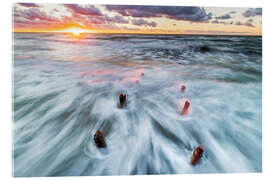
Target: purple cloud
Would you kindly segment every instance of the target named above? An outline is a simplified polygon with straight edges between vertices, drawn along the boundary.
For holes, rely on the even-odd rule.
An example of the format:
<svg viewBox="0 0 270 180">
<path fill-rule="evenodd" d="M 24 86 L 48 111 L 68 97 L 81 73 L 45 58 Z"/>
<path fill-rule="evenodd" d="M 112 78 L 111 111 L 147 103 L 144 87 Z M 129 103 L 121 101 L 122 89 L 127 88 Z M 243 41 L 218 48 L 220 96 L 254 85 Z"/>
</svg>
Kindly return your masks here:
<svg viewBox="0 0 270 180">
<path fill-rule="evenodd" d="M 116 12 L 122 15 L 123 16 L 127 16 L 139 18 L 151 18 L 162 17 L 166 17 L 170 19 L 181 20 L 196 22 L 201 22 L 206 21 L 210 19 L 212 14 L 210 13 L 207 14 L 204 9 L 205 8 L 195 7 L 191 7 L 183 6 L 185 7 L 175 6 L 144 6 L 124 5 L 106 5 L 107 10 Z"/>
<path fill-rule="evenodd" d="M 214 18 L 217 19 L 228 19 L 232 17 L 228 14 L 224 14 L 226 15 L 219 16 Z"/>
<path fill-rule="evenodd" d="M 106 21 L 114 23 L 124 24 L 128 24 L 130 22 L 122 17 L 122 16 L 117 15 L 112 17 L 106 16 L 105 19 Z"/>
<path fill-rule="evenodd" d="M 30 20 L 33 21 L 38 20 L 43 21 L 58 22 L 58 19 L 49 15 L 48 16 L 45 12 L 38 10 L 40 9 L 35 8 L 31 8 L 23 10 L 18 10 L 20 9 L 15 8 L 13 14 L 13 18 L 14 16 L 15 20 L 19 18 L 22 19 Z"/>
<path fill-rule="evenodd" d="M 71 4 L 64 4 L 62 5 L 69 9 L 74 13 L 75 13 L 83 15 L 97 16 L 101 16 L 102 14 L 99 9 L 92 5 L 89 5 L 85 7 L 79 6 L 81 5 Z"/>
<path fill-rule="evenodd" d="M 143 26 L 146 26 L 156 27 L 157 24 L 154 22 L 149 22 L 143 19 L 134 19 L 131 21 L 133 25 L 141 26 L 145 25 Z"/>
<path fill-rule="evenodd" d="M 111 17 L 105 14 L 102 14 L 100 10 L 96 7 L 92 5 L 84 6 L 77 5 L 73 4 L 64 4 L 64 6 L 70 10 L 71 10 L 72 14 L 72 16 L 76 21 L 81 22 L 87 25 L 91 25 L 90 26 L 99 24 L 100 25 L 110 24 L 114 23 L 119 24 L 127 24 L 130 22 L 123 17 L 118 15 Z"/>
<path fill-rule="evenodd" d="M 129 21 L 125 19 L 121 16 L 116 15 L 111 17 L 106 15 L 100 16 L 87 16 L 73 15 L 72 17 L 76 22 L 80 22 L 88 26 L 91 26 L 99 24 L 99 25 L 114 24 L 129 24 Z"/>
<path fill-rule="evenodd" d="M 26 7 L 39 7 L 37 4 L 33 3 L 17 3 L 20 5 Z"/>
</svg>

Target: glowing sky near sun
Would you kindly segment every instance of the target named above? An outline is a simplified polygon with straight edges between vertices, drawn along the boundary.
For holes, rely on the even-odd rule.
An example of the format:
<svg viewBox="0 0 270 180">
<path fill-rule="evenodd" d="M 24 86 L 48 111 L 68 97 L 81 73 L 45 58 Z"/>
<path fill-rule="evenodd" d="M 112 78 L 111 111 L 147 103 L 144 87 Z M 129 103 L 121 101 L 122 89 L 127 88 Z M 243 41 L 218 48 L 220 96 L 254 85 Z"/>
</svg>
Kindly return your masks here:
<svg viewBox="0 0 270 180">
<path fill-rule="evenodd" d="M 210 34 L 253 35 L 262 35 L 262 8 L 235 8 L 199 7 L 177 6 L 152 6 L 108 5 L 89 5 L 67 4 L 45 4 L 23 3 L 18 3 L 13 5 L 13 32 L 66 32 L 75 34 L 86 33 L 133 33 L 186 34 Z"/>
</svg>

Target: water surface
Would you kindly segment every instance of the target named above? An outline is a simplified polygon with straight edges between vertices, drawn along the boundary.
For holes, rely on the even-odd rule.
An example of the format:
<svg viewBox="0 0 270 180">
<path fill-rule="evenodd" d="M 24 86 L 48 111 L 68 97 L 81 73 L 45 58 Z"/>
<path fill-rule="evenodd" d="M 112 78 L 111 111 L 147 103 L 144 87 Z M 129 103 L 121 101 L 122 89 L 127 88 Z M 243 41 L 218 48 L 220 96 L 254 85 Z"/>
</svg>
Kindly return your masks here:
<svg viewBox="0 0 270 180">
<path fill-rule="evenodd" d="M 186 36 L 164 35 L 103 35 L 87 34 L 79 38 L 75 38 L 67 34 L 14 33 L 13 56 L 13 176 L 70 176 L 156 174 L 257 172 L 262 172 L 262 104 L 262 37 L 226 36 Z M 191 166 L 189 162 L 193 151 L 199 145 L 206 149 L 201 162 L 195 166 Z M 99 149 L 94 145 L 93 136 L 98 129 L 106 134 L 107 148 Z M 118 105 L 118 95 L 125 92 L 128 96 L 127 106 L 121 110 Z M 185 116 L 180 114 L 186 99 L 191 103 L 189 114 Z M 186 85 L 186 91 L 182 94 L 180 90 L 181 85 Z"/>
</svg>

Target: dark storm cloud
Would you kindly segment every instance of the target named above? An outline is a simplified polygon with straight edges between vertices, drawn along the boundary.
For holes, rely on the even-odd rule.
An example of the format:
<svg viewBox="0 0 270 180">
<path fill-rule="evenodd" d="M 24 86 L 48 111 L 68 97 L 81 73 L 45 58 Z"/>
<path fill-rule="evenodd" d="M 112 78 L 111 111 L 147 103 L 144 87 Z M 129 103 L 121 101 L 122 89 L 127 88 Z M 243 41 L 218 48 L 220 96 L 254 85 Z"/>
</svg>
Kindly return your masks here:
<svg viewBox="0 0 270 180">
<path fill-rule="evenodd" d="M 253 9 L 251 8 L 247 10 L 243 13 L 244 18 L 245 17 L 250 17 L 260 15 L 262 15 L 262 8 L 257 8 Z"/>
<path fill-rule="evenodd" d="M 214 18 L 217 19 L 228 19 L 232 17 L 228 14 L 224 14 L 226 15 L 219 16 Z"/>
<path fill-rule="evenodd" d="M 37 4 L 33 3 L 17 3 L 20 5 L 26 7 L 39 7 Z"/>
<path fill-rule="evenodd" d="M 141 26 L 147 26 L 156 27 L 157 24 L 154 22 L 149 22 L 143 19 L 134 19 L 130 22 L 134 25 Z"/>
<path fill-rule="evenodd" d="M 92 5 L 90 5 L 83 7 L 79 5 L 73 4 L 64 4 L 62 5 L 69 9 L 74 13 L 75 13 L 83 15 L 96 16 L 101 16 L 102 14 L 99 9 L 95 7 Z"/>
<path fill-rule="evenodd" d="M 207 14 L 204 9 L 205 8 L 195 7 L 190 7 L 170 6 L 144 6 L 124 5 L 106 5 L 107 10 L 116 12 L 122 15 L 123 16 L 127 16 L 141 18 L 148 18 L 165 17 L 176 20 L 183 20 L 195 22 L 201 22 L 206 21 L 210 19 L 212 14 L 210 13 Z"/>
</svg>

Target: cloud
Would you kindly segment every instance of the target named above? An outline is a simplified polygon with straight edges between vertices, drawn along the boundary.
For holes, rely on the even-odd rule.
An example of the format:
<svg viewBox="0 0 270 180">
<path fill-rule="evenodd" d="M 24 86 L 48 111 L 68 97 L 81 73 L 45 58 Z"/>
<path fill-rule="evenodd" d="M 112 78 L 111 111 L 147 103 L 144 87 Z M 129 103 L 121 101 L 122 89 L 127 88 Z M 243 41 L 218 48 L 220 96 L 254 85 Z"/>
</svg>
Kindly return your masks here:
<svg viewBox="0 0 270 180">
<path fill-rule="evenodd" d="M 254 25 L 249 21 L 247 21 L 243 24 L 246 26 L 254 27 Z"/>
<path fill-rule="evenodd" d="M 221 21 L 218 23 L 222 24 L 227 25 L 230 24 L 224 21 Z"/>
<path fill-rule="evenodd" d="M 72 20 L 76 21 L 74 22 L 79 22 L 85 25 L 86 26 L 90 27 L 94 27 L 98 25 L 100 27 L 102 26 L 107 27 L 112 25 L 112 24 L 116 26 L 116 24 L 129 24 L 129 21 L 120 16 L 113 16 L 111 17 L 106 15 L 100 16 L 86 16 L 74 15 L 76 16 L 72 16 Z"/>
<path fill-rule="evenodd" d="M 100 10 L 96 7 L 92 6 L 84 6 L 69 4 L 62 4 L 66 9 L 71 12 L 71 15 L 62 15 L 59 17 L 52 16 L 51 14 L 45 12 L 38 8 L 31 7 L 22 9 L 17 6 L 13 7 L 14 27 L 17 28 L 19 27 L 24 28 L 28 28 L 30 27 L 35 29 L 44 28 L 46 29 L 58 27 L 63 27 L 67 25 L 77 25 L 81 26 L 82 25 L 86 27 L 93 28 L 113 29 L 117 29 L 119 24 L 129 24 L 130 22 L 122 16 L 119 15 L 109 16 L 106 14 L 102 14 Z M 149 23 L 148 21 L 147 26 L 154 26 L 157 24 Z M 53 12 L 59 12 L 59 9 L 55 8 L 54 7 Z"/>
<path fill-rule="evenodd" d="M 223 21 L 218 21 L 217 19 L 210 22 L 213 24 L 218 24 L 231 25 L 233 24 L 233 21 L 229 22 Z"/>
<path fill-rule="evenodd" d="M 224 14 L 226 15 L 219 16 L 214 18 L 217 19 L 228 19 L 232 17 L 228 14 Z"/>
<path fill-rule="evenodd" d="M 237 12 L 235 11 L 231 11 L 230 14 L 235 14 Z"/>
<path fill-rule="evenodd" d="M 218 20 L 214 20 L 210 23 L 217 24 L 220 22 Z"/>
<path fill-rule="evenodd" d="M 128 24 L 130 23 L 129 20 L 125 19 L 124 16 L 117 15 L 113 16 L 112 17 L 105 14 L 102 14 L 99 9 L 93 6 L 87 6 L 83 7 L 78 5 L 70 4 L 64 4 L 64 6 L 72 11 L 73 15 L 72 15 L 75 20 L 78 21 L 82 22 L 86 25 L 92 26 L 95 25 L 104 25 L 111 24 L 115 23 L 116 24 Z M 134 19 L 130 21 L 133 25 L 142 26 L 147 26 L 156 27 L 157 24 L 154 22 L 149 22 L 143 19 Z M 135 11 L 132 13 L 136 13 Z M 115 26 L 114 29 L 116 28 Z"/>
<path fill-rule="evenodd" d="M 31 8 L 24 9 L 18 8 L 16 5 L 13 9 L 13 22 L 14 28 L 37 29 L 47 29 L 59 27 L 64 27 L 64 25 L 70 24 L 74 25 L 79 24 L 72 18 L 67 16 L 55 17 L 43 11 L 38 8 L 31 7 Z"/>
<path fill-rule="evenodd" d="M 255 14 L 258 15 L 262 15 L 262 8 L 256 8 L 255 10 Z"/>
<path fill-rule="evenodd" d="M 122 16 L 117 15 L 112 17 L 106 16 L 105 19 L 109 22 L 110 22 L 122 24 L 127 24 L 130 22 L 122 17 Z"/>
<path fill-rule="evenodd" d="M 51 11 L 46 11 L 38 5 L 34 3 L 17 3 L 13 10 L 14 26 L 15 28 L 20 27 L 28 29 L 31 28 L 35 29 L 35 28 L 39 29 L 43 28 L 48 30 L 51 28 L 62 28 L 75 25 L 84 26 L 91 29 L 123 29 L 125 24 L 132 24 L 135 29 L 140 29 L 143 27 L 157 27 L 158 23 L 149 19 L 162 17 L 177 20 L 183 20 L 192 23 L 205 23 L 222 24 L 227 25 L 232 24 L 253 27 L 254 20 L 253 16 L 257 16 L 262 14 L 262 8 L 247 9 L 244 14 L 250 17 L 243 21 L 234 23 L 231 18 L 230 13 L 219 16 L 212 19 L 212 13 L 206 13 L 204 8 L 196 7 L 187 7 L 155 6 L 127 6 L 105 5 L 104 8 L 115 13 L 104 14 L 108 11 L 102 11 L 103 9 L 98 6 L 90 5 L 63 4 L 62 7 L 55 6 Z M 175 26 L 178 24 L 174 22 L 168 26 Z M 56 16 L 54 12 L 58 12 Z M 158 29 L 156 28 L 148 28 L 151 29 Z M 21 6 L 27 7 L 25 9 Z"/>
<path fill-rule="evenodd" d="M 237 25 L 244 25 L 239 21 L 238 21 L 234 24 Z"/>
<path fill-rule="evenodd" d="M 129 24 L 129 21 L 127 20 L 123 17 L 118 15 L 112 16 L 112 17 L 105 14 L 102 14 L 100 10 L 96 7 L 92 5 L 84 6 L 77 5 L 73 4 L 64 4 L 64 6 L 70 10 L 71 10 L 72 14 L 72 16 L 76 21 L 81 22 L 86 25 L 92 26 L 97 25 L 103 25 L 115 23 L 116 24 Z"/>
<path fill-rule="evenodd" d="M 244 17 L 251 17 L 255 16 L 262 15 L 262 8 L 257 8 L 253 9 L 251 8 L 247 10 L 242 14 Z"/>
<path fill-rule="evenodd" d="M 248 32 L 244 32 L 228 31 L 221 31 L 215 30 L 217 31 L 213 30 L 187 30 L 184 32 L 199 34 L 220 34 L 225 35 L 223 34 L 229 35 L 233 34 L 237 35 L 246 34 L 251 34 Z"/>
<path fill-rule="evenodd" d="M 97 16 L 101 16 L 102 14 L 99 9 L 92 5 L 90 5 L 83 7 L 79 5 L 73 4 L 63 4 L 63 6 L 64 6 L 70 10 L 74 13 L 84 15 Z"/>
<path fill-rule="evenodd" d="M 141 26 L 145 25 L 143 26 L 147 26 L 156 27 L 157 24 L 154 22 L 149 22 L 143 19 L 134 19 L 130 22 L 134 25 Z"/>
<path fill-rule="evenodd" d="M 15 20 L 19 18 L 22 19 L 31 20 L 29 21 L 34 21 L 38 20 L 41 21 L 58 22 L 58 19 L 52 16 L 48 15 L 44 12 L 39 10 L 40 9 L 35 8 L 31 8 L 23 10 L 19 10 L 21 9 L 14 8 L 13 17 L 14 15 Z"/>
<path fill-rule="evenodd" d="M 25 7 L 39 7 L 37 4 L 33 3 L 16 3 L 18 4 Z"/>
<path fill-rule="evenodd" d="M 243 23 L 239 21 L 238 21 L 234 24 L 239 26 L 243 25 L 243 26 L 256 27 L 249 21 L 247 21 Z"/>
<path fill-rule="evenodd" d="M 196 22 L 201 22 L 206 21 L 210 19 L 212 14 L 210 13 L 207 14 L 204 9 L 205 8 L 195 7 L 190 7 L 184 6 L 186 7 L 174 6 L 144 6 L 124 5 L 107 5 L 105 6 L 107 10 L 116 12 L 122 15 L 123 16 L 128 16 L 138 18 L 150 18 L 165 17 L 171 19 L 178 20 L 182 20 Z"/>
<path fill-rule="evenodd" d="M 135 28 L 125 27 L 127 26 L 120 27 L 112 25 L 113 26 L 105 26 L 111 30 L 123 30 L 136 31 L 140 30 L 140 28 Z"/>
<path fill-rule="evenodd" d="M 126 27 L 127 26 L 123 27 L 120 29 L 129 30 L 135 31 L 140 30 L 139 28 L 134 28 Z"/>
</svg>

